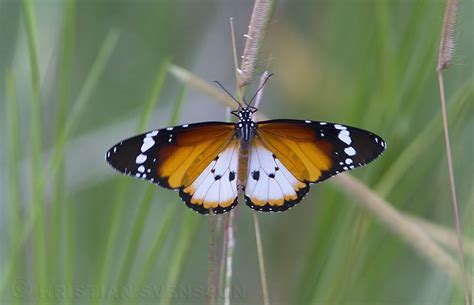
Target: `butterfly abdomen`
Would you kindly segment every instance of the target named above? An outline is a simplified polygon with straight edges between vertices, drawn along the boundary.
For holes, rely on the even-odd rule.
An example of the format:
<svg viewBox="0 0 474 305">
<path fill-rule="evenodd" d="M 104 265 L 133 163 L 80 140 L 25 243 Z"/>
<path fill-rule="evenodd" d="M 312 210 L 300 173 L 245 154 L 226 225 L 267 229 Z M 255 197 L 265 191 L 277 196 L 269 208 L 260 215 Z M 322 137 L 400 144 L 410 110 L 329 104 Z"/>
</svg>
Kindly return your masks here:
<svg viewBox="0 0 474 305">
<path fill-rule="evenodd" d="M 239 160 L 238 167 L 237 184 L 239 189 L 242 190 L 246 184 L 247 182 L 248 169 L 249 157 L 249 150 L 250 146 L 248 141 L 241 141 L 239 147 Z"/>
</svg>

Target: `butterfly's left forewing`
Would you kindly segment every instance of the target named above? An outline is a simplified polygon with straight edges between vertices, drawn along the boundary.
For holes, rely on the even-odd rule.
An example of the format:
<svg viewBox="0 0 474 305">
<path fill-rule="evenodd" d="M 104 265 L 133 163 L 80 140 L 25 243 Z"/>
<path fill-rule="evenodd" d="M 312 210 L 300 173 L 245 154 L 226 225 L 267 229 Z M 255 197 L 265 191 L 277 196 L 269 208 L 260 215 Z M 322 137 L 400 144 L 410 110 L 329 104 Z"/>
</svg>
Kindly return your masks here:
<svg viewBox="0 0 474 305">
<path fill-rule="evenodd" d="M 235 131 L 234 124 L 222 122 L 206 122 L 172 127 L 148 132 L 123 141 L 111 148 L 106 154 L 106 159 L 110 165 L 120 172 L 140 179 L 144 179 L 164 187 L 179 190 L 181 197 L 187 206 L 202 214 L 209 214 L 209 209 L 213 208 L 213 213 L 220 213 L 227 212 L 237 204 L 236 197 L 237 188 L 232 178 L 237 170 L 237 162 L 234 156 L 236 149 Z"/>
<path fill-rule="evenodd" d="M 372 161 L 385 150 L 386 144 L 382 138 L 368 131 L 338 124 L 323 122 L 292 120 L 273 120 L 258 123 L 256 136 L 250 148 L 251 154 L 247 184 L 245 191 L 246 195 L 246 202 L 251 208 L 262 211 L 284 211 L 299 202 L 308 192 L 310 184 L 321 182 L 336 174 L 362 166 Z"/>
</svg>

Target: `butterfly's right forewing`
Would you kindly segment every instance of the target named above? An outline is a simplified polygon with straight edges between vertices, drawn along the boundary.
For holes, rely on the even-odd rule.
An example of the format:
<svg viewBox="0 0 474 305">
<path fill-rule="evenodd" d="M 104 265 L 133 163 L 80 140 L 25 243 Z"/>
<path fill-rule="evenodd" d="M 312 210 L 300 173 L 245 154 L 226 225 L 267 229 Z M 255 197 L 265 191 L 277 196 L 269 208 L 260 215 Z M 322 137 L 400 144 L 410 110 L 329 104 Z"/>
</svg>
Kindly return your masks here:
<svg viewBox="0 0 474 305">
<path fill-rule="evenodd" d="M 201 213 L 208 213 L 211 207 L 214 213 L 221 213 L 230 210 L 236 203 L 234 192 L 229 190 L 232 186 L 230 179 L 236 170 L 231 170 L 231 162 L 223 160 L 229 157 L 235 149 L 235 124 L 222 122 L 206 122 L 166 128 L 152 131 L 127 139 L 115 145 L 106 153 L 106 160 L 114 168 L 124 174 L 147 180 L 151 182 L 167 188 L 180 190 L 180 195 L 188 206 Z M 227 170 L 226 174 L 228 183 L 222 183 L 216 171 Z M 211 176 L 216 183 L 210 181 Z"/>
</svg>

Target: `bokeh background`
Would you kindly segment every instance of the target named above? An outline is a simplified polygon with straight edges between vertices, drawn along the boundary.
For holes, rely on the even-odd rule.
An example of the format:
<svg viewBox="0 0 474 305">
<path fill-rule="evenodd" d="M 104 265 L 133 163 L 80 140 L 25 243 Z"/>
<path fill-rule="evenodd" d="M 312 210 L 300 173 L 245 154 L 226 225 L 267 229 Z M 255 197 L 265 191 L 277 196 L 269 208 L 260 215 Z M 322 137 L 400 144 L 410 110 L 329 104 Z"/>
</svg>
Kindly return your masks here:
<svg viewBox="0 0 474 305">
<path fill-rule="evenodd" d="M 167 74 L 166 63 L 176 64 L 209 82 L 219 80 L 232 92 L 235 88 L 229 18 L 234 17 L 238 50 L 241 54 L 254 1 L 169 0 L 25 1 L 1 0 L 0 5 L 0 93 L 1 147 L 0 194 L 0 304 L 206 304 L 209 245 L 209 219 L 187 209 L 176 194 L 115 173 L 104 161 L 104 152 L 117 142 L 144 130 L 200 121 L 227 119 L 226 108 Z M 352 174 L 401 211 L 447 228 L 453 228 L 436 71 L 437 55 L 445 2 L 421 0 L 356 1 L 352 0 L 318 1 L 275 1 L 269 28 L 257 63 L 257 76 L 267 69 L 276 74 L 267 85 L 260 111 L 270 118 L 290 118 L 333 121 L 374 131 L 388 142 L 388 151 L 374 163 Z M 462 304 L 463 289 L 355 202 L 335 185 L 329 182 L 314 186 L 304 202 L 282 214 L 259 214 L 271 304 Z M 456 35 L 456 57 L 453 65 L 445 74 L 451 137 L 461 219 L 466 237 L 468 270 L 472 276 L 474 194 L 473 189 L 474 73 L 473 2 L 462 2 Z M 262 296 L 251 210 L 242 205 L 237 219 L 232 294 L 232 304 L 262 304 Z M 30 65 L 32 53 L 37 60 L 37 71 Z M 36 50 L 29 48 L 31 39 L 36 40 Z M 445 250 L 457 259 L 455 250 Z"/>
</svg>

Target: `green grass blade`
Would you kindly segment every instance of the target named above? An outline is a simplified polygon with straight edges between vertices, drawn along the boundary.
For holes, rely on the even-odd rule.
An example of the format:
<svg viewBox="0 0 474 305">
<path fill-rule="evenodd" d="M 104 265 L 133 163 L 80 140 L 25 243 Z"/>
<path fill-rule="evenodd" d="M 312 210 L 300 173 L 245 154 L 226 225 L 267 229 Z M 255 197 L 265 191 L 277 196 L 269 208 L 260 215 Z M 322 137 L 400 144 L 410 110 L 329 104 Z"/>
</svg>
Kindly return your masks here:
<svg viewBox="0 0 474 305">
<path fill-rule="evenodd" d="M 76 4 L 74 0 L 67 0 L 64 9 L 64 28 L 62 36 L 62 51 L 59 62 L 59 68 L 58 77 L 59 81 L 58 100 L 56 112 L 56 143 L 61 143 L 61 134 L 66 124 L 70 88 L 72 64 L 74 39 L 74 25 Z M 51 219 L 52 221 L 50 231 L 50 253 L 60 253 L 61 230 L 60 227 L 62 222 L 68 215 L 62 203 L 64 203 L 64 183 L 65 179 L 63 158 L 58 167 L 54 183 L 54 194 L 51 211 Z M 51 277 L 57 277 L 56 270 L 63 264 L 68 265 L 55 258 L 49 264 Z M 65 279 L 59 278 L 57 281 L 64 283 Z M 64 240 L 69 241 L 70 236 L 66 236 Z M 69 222 L 65 224 L 69 227 Z"/>
<path fill-rule="evenodd" d="M 10 235 L 10 255 L 13 256 L 19 239 L 20 226 L 21 208 L 20 183 L 20 179 L 19 175 L 20 171 L 20 159 L 21 153 L 19 113 L 19 108 L 16 91 L 16 84 L 14 72 L 9 70 L 7 74 L 6 95 L 6 119 L 8 134 L 8 142 L 9 152 L 8 156 L 9 172 L 9 205 Z M 3 274 L 7 277 L 1 282 L 14 279 L 9 275 L 21 273 L 20 264 L 13 264 L 10 274 Z M 0 292 L 0 298 L 6 297 L 2 288 Z M 14 303 L 19 304 L 19 298 L 14 298 Z"/>
<path fill-rule="evenodd" d="M 154 192 L 156 189 L 156 185 L 148 185 L 142 200 L 138 208 L 138 212 L 133 222 L 131 235 L 124 259 L 121 266 L 121 269 L 116 287 L 124 287 L 129 276 L 132 266 L 134 258 L 135 259 L 140 238 L 143 232 L 146 220 L 152 201 Z M 186 92 L 185 86 L 180 92 L 177 98 L 169 123 L 170 126 L 177 124 L 178 119 L 184 99 Z M 153 96 L 157 93 L 151 95 Z"/>
<path fill-rule="evenodd" d="M 167 287 L 176 287 L 178 283 L 186 259 L 189 253 L 189 249 L 191 245 L 193 238 L 197 231 L 197 227 L 204 218 L 190 211 L 185 210 L 180 233 L 176 240 L 177 242 L 169 261 L 169 268 L 166 283 Z M 170 305 L 172 300 L 172 293 L 164 293 L 160 302 L 161 305 Z"/>
<path fill-rule="evenodd" d="M 104 283 L 107 278 L 107 276 L 110 272 L 112 257 L 118 241 L 118 235 L 120 220 L 124 214 L 124 209 L 125 199 L 129 184 L 129 179 L 121 179 L 117 187 L 117 195 L 114 201 L 114 208 L 111 215 L 107 241 L 105 247 L 103 259 L 100 266 L 95 283 L 98 285 L 106 284 L 108 283 Z M 153 109 L 156 105 L 158 97 L 165 79 L 170 61 L 166 59 L 160 68 L 155 79 L 152 91 L 147 102 L 146 103 L 138 125 L 137 132 L 143 132 L 149 121 Z M 99 304 L 100 298 L 98 297 L 91 297 L 91 304 L 95 305 Z"/>
<path fill-rule="evenodd" d="M 67 130 L 72 131 L 77 122 L 80 118 L 80 109 L 85 105 L 89 98 L 91 91 L 95 86 L 99 76 L 102 72 L 106 62 L 107 62 L 116 43 L 118 38 L 117 34 L 111 33 L 104 42 L 104 43 L 94 64 L 86 80 L 86 83 L 82 90 L 76 103 L 81 105 L 75 107 L 76 109 L 76 115 L 71 118 L 68 122 L 68 126 Z M 14 250 L 14 254 L 10 258 L 10 263 L 6 265 L 4 270 L 2 270 L 2 274 L 10 274 L 11 267 L 15 265 L 17 260 L 19 259 L 18 255 L 24 242 L 27 240 L 31 233 L 42 221 L 42 213 L 41 209 L 33 209 L 33 211 L 27 220 L 24 222 L 23 229 L 19 235 L 17 246 Z M 38 183 L 41 190 L 48 178 L 54 177 L 64 157 L 64 150 L 70 132 L 64 132 L 61 137 L 61 141 L 56 145 L 53 159 L 49 165 L 48 169 Z M 8 285 L 8 282 L 3 282 L 1 289 L 5 289 L 4 285 Z M 41 244 L 41 249 L 43 249 L 44 243 Z M 35 230 L 35 235 L 39 233 Z"/>
<path fill-rule="evenodd" d="M 21 216 L 19 175 L 20 171 L 19 164 L 21 153 L 19 114 L 18 103 L 16 92 L 16 82 L 14 73 L 10 70 L 7 75 L 7 82 L 6 86 L 7 90 L 6 97 L 6 114 L 8 135 L 9 161 L 8 161 L 10 168 L 9 167 L 10 195 L 9 199 L 10 207 L 9 205 L 10 212 L 9 216 L 10 222 L 10 233 L 12 245 L 12 249 L 14 249 L 14 245 L 18 239 L 17 234 L 19 232 L 20 214 Z"/>
<path fill-rule="evenodd" d="M 395 186 L 403 177 L 403 176 L 413 165 L 427 148 L 431 146 L 442 134 L 442 129 L 439 123 L 441 120 L 441 113 L 439 112 L 414 139 L 392 164 L 390 168 L 385 171 L 384 177 L 374 188 L 382 197 L 386 197 Z M 451 103 L 448 106 L 449 112 L 448 117 L 453 118 L 458 117 L 463 109 L 474 94 L 474 80 L 471 79 L 461 88 L 453 98 Z"/>
<path fill-rule="evenodd" d="M 84 108 L 90 100 L 90 96 L 98 84 L 99 78 L 102 74 L 107 63 L 118 41 L 119 35 L 116 31 L 111 31 L 106 37 L 103 44 L 93 65 L 77 98 L 74 103 L 73 107 L 61 134 L 59 136 L 58 142 L 55 148 L 54 155 L 47 175 L 54 175 L 58 170 L 64 158 L 64 152 L 66 144 L 69 138 L 79 122 Z"/>
<path fill-rule="evenodd" d="M 32 156 L 32 177 L 33 193 L 32 191 L 33 214 L 38 216 L 35 224 L 34 235 L 35 260 L 34 264 L 36 281 L 39 286 L 46 284 L 45 247 L 44 227 L 43 218 L 43 210 L 42 167 L 42 134 L 41 101 L 40 76 L 38 60 L 37 43 L 37 35 L 36 20 L 34 4 L 33 0 L 23 0 L 24 17 L 29 53 L 31 82 L 32 86 L 31 110 L 31 117 L 30 134 L 32 146 L 31 152 Z"/>
<path fill-rule="evenodd" d="M 138 289 L 135 290 L 134 294 L 130 300 L 130 304 L 138 303 L 139 293 L 139 289 L 145 286 L 145 284 L 151 273 L 157 261 L 160 257 L 160 253 L 164 242 L 169 235 L 168 234 L 169 230 L 173 223 L 173 221 L 180 206 L 178 202 L 172 202 L 170 206 L 166 209 L 164 213 L 160 224 L 156 231 L 156 236 L 155 240 L 151 243 L 152 245 L 150 249 L 147 254 L 142 267 L 135 278 L 135 282 Z"/>
</svg>

